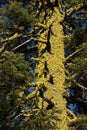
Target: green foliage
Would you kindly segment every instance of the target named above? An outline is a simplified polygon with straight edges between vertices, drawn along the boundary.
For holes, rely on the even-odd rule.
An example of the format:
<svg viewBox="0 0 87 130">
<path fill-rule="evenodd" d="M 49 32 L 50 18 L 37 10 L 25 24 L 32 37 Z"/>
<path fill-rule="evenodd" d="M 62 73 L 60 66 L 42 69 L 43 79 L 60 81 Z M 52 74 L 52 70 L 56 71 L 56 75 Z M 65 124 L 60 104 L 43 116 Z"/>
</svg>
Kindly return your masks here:
<svg viewBox="0 0 87 130">
<path fill-rule="evenodd" d="M 87 2 L 87 0 L 65 0 L 66 4 L 66 6 L 67 8 L 74 7 L 76 4 L 85 3 Z"/>
<path fill-rule="evenodd" d="M 5 23 L 1 16 L 0 17 L 0 28 L 3 28 Z"/>
<path fill-rule="evenodd" d="M 17 27 L 21 26 L 25 26 L 29 27 L 29 26 L 32 21 L 32 19 L 34 15 L 33 10 L 30 15 L 28 12 L 28 8 L 24 8 L 23 5 L 23 3 L 19 2 L 15 2 L 17 1 L 10 3 L 12 4 L 7 5 L 7 9 L 5 10 L 7 10 L 6 15 L 11 21 L 12 19 L 12 22 L 13 24 L 19 26 Z"/>
<path fill-rule="evenodd" d="M 59 120 L 57 116 L 55 115 L 58 111 L 56 109 L 48 110 L 42 110 L 44 109 L 37 111 L 38 110 L 34 111 L 34 113 L 30 116 L 32 117 L 28 118 L 26 116 L 25 120 L 28 120 L 24 122 L 26 123 L 24 123 L 22 129 L 20 130 L 23 130 L 25 127 L 25 130 L 53 130 L 57 129 L 58 130 L 57 125 L 56 127 L 56 122 L 55 121 Z"/>
<path fill-rule="evenodd" d="M 0 39 L 3 33 L 5 34 L 5 32 L 3 32 L 7 30 L 4 29 L 6 29 L 6 25 L 9 25 L 5 22 L 7 22 L 7 19 L 4 19 L 1 15 L 0 18 L 0 31 L 1 29 L 0 35 L 1 33 Z M 2 11 L 2 10 L 1 9 L 1 11 Z"/>
<path fill-rule="evenodd" d="M 75 122 L 74 122 L 70 130 L 87 130 L 87 117 L 83 115 L 81 115 L 77 118 L 80 118 Z"/>
<path fill-rule="evenodd" d="M 34 98 L 32 98 L 27 100 L 25 96 L 29 94 L 28 88 L 29 90 L 30 85 L 28 83 L 32 82 L 33 76 L 31 70 L 29 66 L 29 63 L 25 60 L 23 55 L 19 53 L 15 54 L 11 52 L 4 52 L 0 57 L 0 125 L 1 129 L 19 129 L 24 130 L 22 129 L 29 130 L 45 130 L 43 129 L 49 130 L 53 130 L 57 129 L 58 130 L 58 128 L 56 128 L 56 124 L 57 120 L 60 120 L 54 115 L 56 115 L 54 110 L 40 110 L 38 107 L 38 99 L 37 101 L 38 91 Z M 38 22 L 33 18 L 35 18 L 35 14 L 33 11 L 34 8 L 30 5 L 24 4 L 23 0 L 21 1 L 23 2 L 11 1 L 12 2 L 7 1 L 7 4 L 6 4 L 4 9 L 0 8 L 0 27 L 1 31 L 0 36 L 0 40 L 3 41 L 7 39 L 11 36 L 15 34 L 19 34 L 24 35 L 29 34 L 29 39 L 31 34 L 27 32 L 30 26 L 31 28 L 33 23 L 33 26 L 35 22 Z M 84 46 L 85 46 L 84 51 L 80 51 L 76 54 L 72 56 L 71 56 L 69 60 L 67 60 L 66 67 L 69 72 L 69 78 L 70 86 L 72 89 L 73 95 L 82 99 L 86 99 L 83 93 L 86 93 L 82 90 L 83 89 L 78 87 L 80 86 L 74 83 L 79 83 L 85 87 L 86 87 L 87 79 L 86 81 L 87 73 L 87 68 L 86 70 L 87 62 L 87 56 L 86 58 L 87 50 L 86 42 L 87 37 L 86 32 L 80 28 L 77 28 L 72 35 L 69 40 L 67 40 L 68 44 L 66 45 L 69 50 L 70 54 L 76 51 Z M 19 38 L 11 41 L 6 41 L 7 46 L 6 49 L 11 50 L 8 48 L 12 48 L 11 49 L 20 42 L 20 37 L 16 37 Z M 76 122 L 76 130 L 82 129 L 87 129 L 86 123 L 87 121 L 82 119 L 80 123 Z M 68 5 L 67 8 L 72 7 L 72 9 L 78 3 L 82 2 L 83 1 L 76 0 L 74 1 L 66 1 L 67 5 Z M 50 3 L 52 2 L 48 2 L 44 4 L 44 9 L 47 9 L 46 14 L 47 16 L 45 16 L 47 19 L 50 12 L 51 11 L 49 3 L 52 4 Z M 54 27 L 54 22 L 56 23 L 55 18 L 55 13 L 52 12 L 54 21 L 52 26 L 51 24 L 53 30 L 58 30 Z M 62 35 L 58 35 L 57 42 L 59 39 L 59 43 L 63 39 L 59 37 Z M 58 69 L 58 65 L 62 67 L 59 68 L 64 70 L 61 63 L 59 64 L 56 65 Z M 59 50 L 59 57 L 63 58 L 61 54 L 61 50 Z M 41 6 L 40 11 L 42 11 L 43 11 L 42 6 L 44 2 L 43 2 Z M 53 77 L 55 80 L 55 72 L 53 70 L 54 77 Z M 54 36 L 54 35 L 51 29 L 51 34 L 49 34 Z M 62 17 L 58 16 L 58 20 L 60 17 L 60 22 Z M 52 55 L 48 53 L 48 58 Z M 50 22 L 48 21 L 47 26 L 49 26 Z M 55 68 L 55 64 L 51 69 Z M 65 123 L 66 122 L 64 118 L 64 125 Z M 42 34 L 43 33 L 45 29 L 43 29 Z M 52 59 L 56 61 L 54 57 Z M 60 27 L 59 25 L 59 31 L 60 29 L 61 25 Z M 49 83 L 48 85 L 48 90 L 49 88 Z M 42 13 L 40 12 L 40 16 Z M 51 42 L 50 38 L 49 41 Z M 55 3 L 54 6 L 56 6 Z M 57 2 L 56 0 L 54 1 Z M 37 3 L 39 2 L 38 0 Z M 49 10 L 48 8 L 49 5 Z M 44 23 L 47 21 L 43 22 Z M 14 44 L 16 45 L 11 45 Z M 47 61 L 47 56 L 46 59 Z"/>
<path fill-rule="evenodd" d="M 66 46 L 68 50 L 69 49 L 71 53 L 73 52 L 81 46 L 82 44 L 87 42 L 87 37 L 86 30 L 84 30 L 80 27 L 77 27 L 73 32 L 71 36 L 66 38 L 65 39 L 65 48 Z"/>
<path fill-rule="evenodd" d="M 73 39 L 75 44 L 76 42 L 76 45 L 79 45 L 86 41 L 87 35 L 86 37 L 86 32 L 81 28 L 76 28 L 76 30 L 74 32 L 72 37 L 71 38 L 72 41 Z"/>
<path fill-rule="evenodd" d="M 18 86 L 22 84 L 22 85 L 25 84 L 26 81 L 29 81 L 30 83 L 32 75 L 30 76 L 29 72 L 30 73 L 29 63 L 26 61 L 25 60 L 23 55 L 21 54 L 15 54 L 11 52 L 6 52 L 1 56 L 1 60 L 3 60 L 3 62 L 1 62 L 0 67 L 0 85 L 3 87 L 10 87 L 10 89 L 16 87 L 14 86 Z"/>
<path fill-rule="evenodd" d="M 87 130 L 87 120 L 81 120 L 81 121 L 77 123 L 76 130 L 81 130 L 84 129 L 82 130 Z"/>
<path fill-rule="evenodd" d="M 19 108 L 24 104 L 23 97 L 24 99 L 23 95 L 25 94 L 25 90 L 28 89 L 24 86 L 26 86 L 26 82 L 30 83 L 31 82 L 33 78 L 33 74 L 31 72 L 31 68 L 30 70 L 29 64 L 25 59 L 23 55 L 24 54 L 18 54 L 20 53 L 15 54 L 12 52 L 7 52 L 6 50 L 5 54 L 4 52 L 0 58 L 0 125 L 2 126 L 10 123 L 15 117 L 16 116 L 20 113 L 21 109 Z"/>
<path fill-rule="evenodd" d="M 40 110 L 37 106 L 37 98 L 35 97 L 27 101 L 26 98 L 27 94 L 29 94 L 28 90 L 29 88 L 30 87 L 26 84 L 31 82 L 33 78 L 33 73 L 32 75 L 31 70 L 27 61 L 25 61 L 23 54 L 18 53 L 16 54 L 12 53 L 14 52 L 9 52 L 7 51 L 3 53 L 0 58 L 0 126 L 2 130 L 6 129 L 10 129 L 31 130 L 45 130 L 43 129 L 50 130 L 55 130 L 56 128 L 56 123 L 55 121 L 59 120 L 57 116 L 56 117 L 56 113 L 60 113 L 55 109 L 49 110 Z"/>
<path fill-rule="evenodd" d="M 4 8 L 0 8 L 0 31 L 1 29 L 0 35 L 0 39 L 2 43 L 3 46 L 3 41 L 7 41 L 8 40 L 6 49 L 9 50 L 10 50 L 21 43 L 22 42 L 24 42 L 20 39 L 23 39 L 25 41 L 27 39 L 28 35 L 32 35 L 30 34 L 29 34 L 31 29 L 28 29 L 34 26 L 37 22 L 36 15 L 35 17 L 35 12 L 31 3 L 29 3 L 29 0 L 27 3 L 23 1 L 22 2 L 16 1 L 6 1 L 4 6 L 5 6 Z M 22 36 L 19 36 L 11 40 L 8 39 L 14 35 L 14 34 L 18 34 Z"/>
<path fill-rule="evenodd" d="M 71 101 L 72 103 L 76 103 L 77 105 L 77 106 L 74 111 L 80 113 L 87 113 L 87 109 L 86 111 L 84 104 L 87 105 L 85 104 L 86 102 L 86 98 L 87 94 L 85 90 L 87 85 L 87 57 L 87 37 L 86 30 L 84 30 L 81 28 L 76 28 L 76 29 L 71 36 L 72 37 L 67 40 L 66 41 L 67 50 L 69 50 L 69 56 L 70 56 L 68 60 L 67 58 L 66 68 L 68 71 L 69 72 L 67 82 L 70 88 L 70 94 L 72 95 L 71 97 Z M 73 97 L 75 98 L 72 98 Z"/>
</svg>

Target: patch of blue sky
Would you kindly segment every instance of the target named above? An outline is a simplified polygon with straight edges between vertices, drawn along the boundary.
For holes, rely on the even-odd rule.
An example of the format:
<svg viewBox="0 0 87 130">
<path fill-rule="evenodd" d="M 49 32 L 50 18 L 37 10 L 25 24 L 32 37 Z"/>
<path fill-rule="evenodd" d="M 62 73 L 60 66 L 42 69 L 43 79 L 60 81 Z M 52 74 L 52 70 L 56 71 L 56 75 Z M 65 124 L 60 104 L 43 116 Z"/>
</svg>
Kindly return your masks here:
<svg viewBox="0 0 87 130">
<path fill-rule="evenodd" d="M 32 42 L 31 42 L 27 45 L 27 49 L 28 49 L 36 44 L 35 43 L 33 40 Z"/>
<path fill-rule="evenodd" d="M 76 103 L 72 104 L 71 102 L 68 106 L 68 107 L 71 111 L 75 112 L 75 111 L 77 107 Z"/>
<path fill-rule="evenodd" d="M 28 89 L 29 93 L 32 93 L 35 89 L 35 87 L 31 87 Z"/>
<path fill-rule="evenodd" d="M 82 27 L 84 30 L 87 29 L 87 24 L 84 20 L 82 23 Z"/>
<path fill-rule="evenodd" d="M 0 8 L 5 8 L 6 6 L 2 3 L 1 5 L 0 3 Z"/>
<path fill-rule="evenodd" d="M 77 16 L 74 12 L 71 16 L 73 18 L 75 18 Z"/>
<path fill-rule="evenodd" d="M 68 56 L 70 53 L 71 52 L 70 49 L 66 48 L 64 50 L 65 56 Z"/>
<path fill-rule="evenodd" d="M 73 96 L 74 96 L 74 95 L 73 91 L 69 88 L 68 87 L 67 92 Z"/>
<path fill-rule="evenodd" d="M 33 80 L 33 82 L 36 82 L 36 76 Z"/>
<path fill-rule="evenodd" d="M 62 11 L 65 12 L 67 10 L 64 8 L 62 8 Z"/>
</svg>

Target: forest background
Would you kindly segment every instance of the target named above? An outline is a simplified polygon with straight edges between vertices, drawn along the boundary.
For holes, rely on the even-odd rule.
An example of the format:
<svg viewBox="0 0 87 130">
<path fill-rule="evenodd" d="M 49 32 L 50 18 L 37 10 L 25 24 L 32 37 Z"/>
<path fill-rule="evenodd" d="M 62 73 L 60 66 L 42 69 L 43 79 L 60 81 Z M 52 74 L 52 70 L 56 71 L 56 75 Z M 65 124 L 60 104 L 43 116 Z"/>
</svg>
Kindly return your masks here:
<svg viewBox="0 0 87 130">
<path fill-rule="evenodd" d="M 4 0 L 0 2 L 0 130 L 9 130 L 13 129 L 24 130 L 82 130 L 87 130 L 87 1 L 85 0 Z"/>
</svg>

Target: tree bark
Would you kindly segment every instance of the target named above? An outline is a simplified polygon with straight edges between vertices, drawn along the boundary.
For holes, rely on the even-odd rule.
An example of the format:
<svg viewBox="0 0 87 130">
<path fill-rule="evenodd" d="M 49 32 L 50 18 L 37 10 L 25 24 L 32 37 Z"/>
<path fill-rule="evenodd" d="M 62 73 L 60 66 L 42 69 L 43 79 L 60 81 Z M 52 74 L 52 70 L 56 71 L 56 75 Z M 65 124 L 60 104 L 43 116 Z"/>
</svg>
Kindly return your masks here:
<svg viewBox="0 0 87 130">
<path fill-rule="evenodd" d="M 63 28 L 61 24 L 64 18 L 63 14 L 60 13 L 59 8 L 55 7 L 54 10 L 54 11 L 51 16 L 51 17 L 46 20 L 44 20 L 44 22 L 46 26 L 47 27 L 43 33 L 40 33 L 40 37 L 39 40 L 43 39 L 47 40 L 47 43 L 45 44 L 38 42 L 38 46 L 39 54 L 38 53 L 39 60 L 39 64 L 38 62 L 36 69 L 36 73 L 38 74 L 37 83 L 38 81 L 37 86 L 40 85 L 41 87 L 44 86 L 46 87 L 46 91 L 44 92 L 44 96 L 43 98 L 40 94 L 40 92 L 38 92 L 39 100 L 38 107 L 42 109 L 42 108 L 50 110 L 51 108 L 52 110 L 54 106 L 55 107 L 60 111 L 57 115 L 60 120 L 61 121 L 56 121 L 56 123 L 59 128 L 59 130 L 68 130 L 67 120 L 68 120 L 67 116 L 66 101 L 63 97 L 63 93 L 65 92 L 65 88 L 64 84 L 65 80 L 64 63 L 63 65 L 64 59 L 64 44 L 63 40 L 64 36 L 63 32 Z M 49 106 L 49 103 L 46 99 L 47 99 L 52 102 L 51 103 Z M 44 101 L 43 99 L 44 97 Z"/>
</svg>

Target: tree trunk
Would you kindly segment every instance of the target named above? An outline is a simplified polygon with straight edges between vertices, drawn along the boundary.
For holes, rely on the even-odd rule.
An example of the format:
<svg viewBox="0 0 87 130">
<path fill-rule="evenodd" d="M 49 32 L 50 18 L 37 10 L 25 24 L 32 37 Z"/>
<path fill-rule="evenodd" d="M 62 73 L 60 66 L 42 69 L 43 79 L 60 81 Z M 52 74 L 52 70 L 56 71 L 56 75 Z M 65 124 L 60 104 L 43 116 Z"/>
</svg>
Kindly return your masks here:
<svg viewBox="0 0 87 130">
<path fill-rule="evenodd" d="M 52 107 L 55 107 L 60 111 L 57 116 L 60 120 L 61 121 L 56 121 L 56 123 L 59 128 L 59 130 L 68 130 L 67 121 L 67 114 L 66 105 L 66 101 L 63 97 L 63 93 L 65 92 L 65 88 L 64 83 L 65 79 L 64 66 L 63 62 L 64 60 L 64 44 L 63 40 L 64 36 L 63 32 L 63 28 L 61 24 L 64 18 L 62 14 L 60 13 L 59 8 L 55 7 L 53 12 L 50 18 L 47 18 L 47 22 L 45 19 L 44 22 L 45 24 L 46 22 L 44 29 L 46 31 L 40 32 L 40 36 L 39 41 L 44 41 L 44 43 L 40 42 L 38 44 L 38 49 L 39 51 L 38 58 L 39 56 L 38 61 L 39 61 L 36 68 L 36 73 L 38 74 L 37 83 L 38 85 L 36 86 L 40 86 L 39 89 L 44 86 L 46 87 L 46 91 L 44 92 L 44 96 L 40 95 L 40 91 L 39 94 L 39 100 L 38 107 L 42 109 L 43 108 L 49 109 L 49 110 L 54 108 Z M 50 102 L 50 106 L 49 104 Z"/>
</svg>

